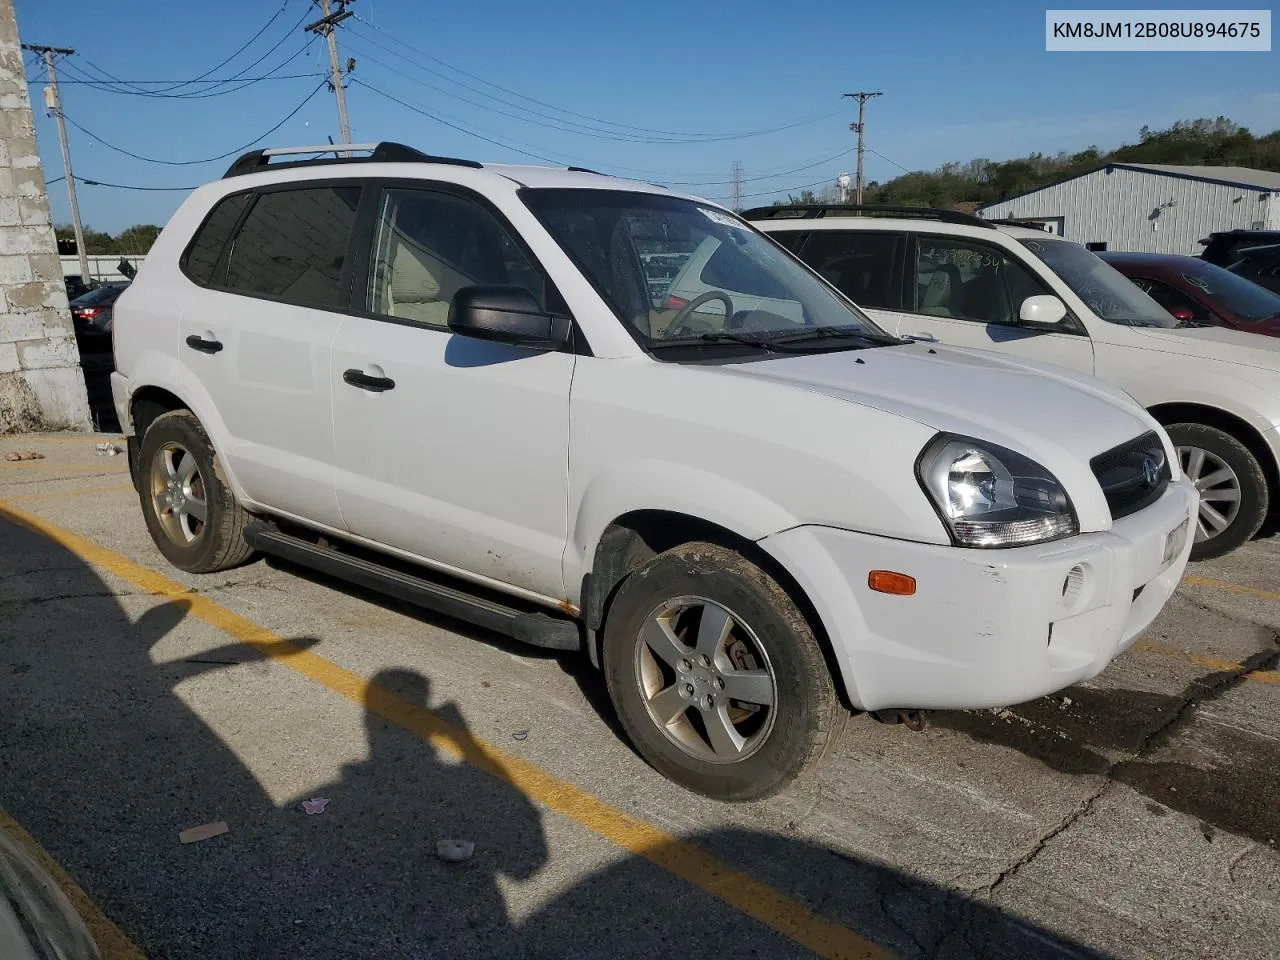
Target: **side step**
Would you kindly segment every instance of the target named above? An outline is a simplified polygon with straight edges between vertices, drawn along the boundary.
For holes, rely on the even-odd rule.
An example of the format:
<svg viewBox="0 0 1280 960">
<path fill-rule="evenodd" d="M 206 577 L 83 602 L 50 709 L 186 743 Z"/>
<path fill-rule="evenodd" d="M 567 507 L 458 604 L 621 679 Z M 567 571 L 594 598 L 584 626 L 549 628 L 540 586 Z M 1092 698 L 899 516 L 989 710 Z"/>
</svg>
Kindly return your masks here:
<svg viewBox="0 0 1280 960">
<path fill-rule="evenodd" d="M 508 606 L 494 600 L 487 599 L 289 534 L 268 523 L 254 522 L 245 531 L 245 538 L 256 550 L 274 555 L 346 581 L 476 625 L 541 648 L 576 651 L 582 649 L 582 634 L 576 621 Z"/>
</svg>

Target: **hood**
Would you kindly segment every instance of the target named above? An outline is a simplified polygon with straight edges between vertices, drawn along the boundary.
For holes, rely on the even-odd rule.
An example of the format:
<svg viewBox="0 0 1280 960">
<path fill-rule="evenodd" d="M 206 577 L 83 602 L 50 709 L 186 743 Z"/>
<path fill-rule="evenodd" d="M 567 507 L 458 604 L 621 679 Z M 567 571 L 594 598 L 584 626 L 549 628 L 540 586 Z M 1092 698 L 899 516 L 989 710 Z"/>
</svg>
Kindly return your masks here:
<svg viewBox="0 0 1280 960">
<path fill-rule="evenodd" d="M 983 351 L 919 344 L 902 346 L 779 357 L 754 362 L 711 368 L 726 375 L 754 378 L 803 389 L 901 416 L 932 428 L 998 444 L 1031 457 L 1053 472 L 1071 490 L 1070 480 L 1097 489 L 1087 461 L 1094 456 L 1157 427 L 1154 420 L 1127 394 L 1094 378 L 1050 365 L 1003 357 Z"/>
<path fill-rule="evenodd" d="M 1134 336 L 1128 340 L 1129 345 L 1158 351 L 1231 363 L 1280 373 L 1280 339 L 1275 339 L 1275 330 L 1268 330 L 1273 336 L 1265 336 L 1225 327 L 1163 328 L 1133 327 L 1124 328 Z"/>
</svg>

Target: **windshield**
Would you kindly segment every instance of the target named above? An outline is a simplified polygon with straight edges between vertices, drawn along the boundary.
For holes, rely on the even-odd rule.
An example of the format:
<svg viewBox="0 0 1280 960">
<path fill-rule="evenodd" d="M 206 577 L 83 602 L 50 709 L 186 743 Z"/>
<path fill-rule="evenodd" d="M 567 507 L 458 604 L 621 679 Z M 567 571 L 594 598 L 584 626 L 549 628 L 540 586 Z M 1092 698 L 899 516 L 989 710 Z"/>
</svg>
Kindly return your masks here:
<svg viewBox="0 0 1280 960">
<path fill-rule="evenodd" d="M 1068 240 L 1021 239 L 1023 244 L 1060 277 L 1094 314 L 1106 321 L 1125 325 L 1173 328 L 1179 323 L 1157 303 L 1122 274 L 1082 246 Z"/>
<path fill-rule="evenodd" d="M 1186 282 L 1201 291 L 1206 297 L 1220 304 L 1244 321 L 1260 321 L 1280 317 L 1280 295 L 1227 270 L 1207 264 L 1192 271 L 1183 272 L 1182 277 Z"/>
<path fill-rule="evenodd" d="M 651 349 L 720 340 L 740 348 L 813 340 L 815 349 L 850 348 L 840 337 L 863 338 L 855 346 L 866 346 L 870 339 L 896 343 L 860 311 L 766 237 L 725 212 L 688 200 L 646 193 L 572 189 L 527 189 L 521 193 L 525 202 L 640 342 Z"/>
</svg>

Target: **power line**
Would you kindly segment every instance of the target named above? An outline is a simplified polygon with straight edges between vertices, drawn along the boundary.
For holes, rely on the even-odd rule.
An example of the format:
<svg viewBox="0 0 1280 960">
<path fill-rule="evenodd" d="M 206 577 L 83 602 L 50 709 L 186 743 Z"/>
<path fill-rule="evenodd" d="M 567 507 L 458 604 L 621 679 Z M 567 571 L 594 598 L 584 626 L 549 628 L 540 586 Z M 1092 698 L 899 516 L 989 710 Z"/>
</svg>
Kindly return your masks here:
<svg viewBox="0 0 1280 960">
<path fill-rule="evenodd" d="M 114 151 L 141 161 L 163 165 L 180 166 L 196 165 L 223 159 L 240 153 L 272 134 L 300 112 L 303 108 L 326 84 L 323 80 L 306 95 L 303 100 L 271 128 L 247 143 L 217 156 L 195 160 L 173 161 L 139 155 L 105 140 L 67 116 L 65 120 L 78 130 L 100 144 Z"/>
<path fill-rule="evenodd" d="M 768 180 L 797 173 L 806 171 L 841 158 L 845 155 L 843 149 L 836 154 L 786 170 L 773 173 L 741 178 L 742 183 L 754 182 L 762 180 Z M 731 184 L 731 180 L 683 181 L 666 180 L 662 181 L 669 186 L 715 186 Z"/>
<path fill-rule="evenodd" d="M 127 85 L 134 82 L 119 80 L 103 68 L 91 61 L 85 60 L 85 66 L 97 72 L 101 76 L 95 77 L 82 70 L 77 69 L 76 74 L 82 82 L 97 89 L 117 94 L 166 99 L 201 99 L 223 95 L 241 90 L 259 81 L 272 78 L 289 63 L 306 52 L 310 48 L 311 40 L 285 60 L 266 72 L 265 76 L 249 78 L 245 76 L 270 56 L 280 50 L 307 17 L 305 13 L 294 26 L 261 56 L 229 77 L 217 81 L 204 90 L 176 93 L 150 90 L 132 89 Z M 217 89 L 220 85 L 226 89 Z"/>
<path fill-rule="evenodd" d="M 131 185 L 112 183 L 86 178 L 76 175 L 73 179 L 79 183 L 91 186 L 140 191 L 171 192 L 189 192 L 199 188 L 197 186 L 179 186 L 167 187 L 143 185 Z M 66 177 L 61 177 L 47 180 L 46 184 L 63 181 Z"/>
<path fill-rule="evenodd" d="M 224 84 L 232 82 L 257 82 L 265 80 L 284 80 L 316 77 L 321 75 L 312 72 L 306 73 L 261 76 L 245 78 L 182 81 L 188 83 Z M 93 79 L 78 80 L 65 78 L 58 81 L 63 85 L 70 84 L 105 85 L 104 81 Z M 138 86 L 150 84 L 168 84 L 178 82 L 174 80 L 156 80 L 132 80 L 120 82 Z M 28 78 L 27 83 L 35 83 L 42 82 L 40 78 Z M 127 92 L 125 91 L 110 91 L 114 92 Z"/>
<path fill-rule="evenodd" d="M 215 66 L 192 80 L 179 83 L 167 89 L 176 89 L 201 81 L 230 63 L 241 53 L 254 43 L 283 13 L 291 0 L 285 0 L 266 23 L 247 41 L 229 56 Z"/>
<path fill-rule="evenodd" d="M 866 151 L 872 153 L 883 160 L 897 167 L 907 173 L 911 173 L 912 171 L 875 150 L 867 146 Z"/>
<path fill-rule="evenodd" d="M 388 93 L 362 80 L 352 78 L 351 83 L 356 84 L 419 114 L 465 134 L 534 159 L 558 165 L 565 165 L 566 162 L 529 151 L 523 150 L 503 142 L 481 134 L 450 121 L 422 107 Z"/>
<path fill-rule="evenodd" d="M 595 124 L 662 138 L 686 138 L 680 142 L 702 143 L 744 139 L 780 132 L 829 118 L 836 112 L 796 121 L 769 128 L 732 134 L 683 132 L 644 127 L 612 121 L 560 107 L 515 91 L 457 67 L 403 41 L 356 15 L 357 21 L 384 36 L 399 46 L 472 80 L 510 95 L 548 109 Z M 426 67 L 422 68 L 477 94 L 513 106 L 520 106 L 481 90 L 475 90 L 456 80 L 444 76 Z M 668 139 L 663 142 L 674 142 Z"/>
</svg>

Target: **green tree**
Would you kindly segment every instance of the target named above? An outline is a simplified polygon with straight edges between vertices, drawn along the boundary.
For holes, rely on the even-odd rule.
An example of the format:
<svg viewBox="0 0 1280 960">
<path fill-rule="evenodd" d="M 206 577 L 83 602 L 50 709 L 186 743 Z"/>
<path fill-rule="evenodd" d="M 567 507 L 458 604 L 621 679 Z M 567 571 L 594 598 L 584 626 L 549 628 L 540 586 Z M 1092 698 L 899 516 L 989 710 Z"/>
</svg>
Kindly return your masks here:
<svg viewBox="0 0 1280 960">
<path fill-rule="evenodd" d="M 115 237 L 116 251 L 122 254 L 146 255 L 160 233 L 161 228 L 153 224 L 139 224 L 126 228 Z"/>
</svg>

